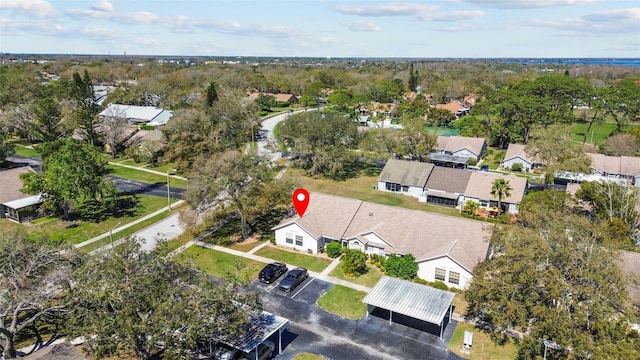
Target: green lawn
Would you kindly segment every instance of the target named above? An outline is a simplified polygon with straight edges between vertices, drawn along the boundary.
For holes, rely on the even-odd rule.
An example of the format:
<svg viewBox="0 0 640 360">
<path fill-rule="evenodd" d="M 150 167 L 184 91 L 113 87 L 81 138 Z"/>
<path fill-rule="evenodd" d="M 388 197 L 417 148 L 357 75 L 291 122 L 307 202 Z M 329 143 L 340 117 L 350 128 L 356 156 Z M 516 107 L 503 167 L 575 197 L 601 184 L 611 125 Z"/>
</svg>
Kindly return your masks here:
<svg viewBox="0 0 640 360">
<path fill-rule="evenodd" d="M 378 281 L 382 277 L 383 273 L 376 266 L 367 263 L 368 273 L 364 274 L 357 277 L 349 277 L 345 276 L 341 265 L 337 266 L 330 274 L 331 276 L 354 283 L 372 288 Z"/>
<path fill-rule="evenodd" d="M 166 199 L 159 197 L 139 195 L 139 205 L 134 209 L 132 214 L 126 215 L 119 217 L 112 217 L 99 223 L 87 222 L 69 222 L 51 218 L 40 219 L 31 225 L 19 224 L 15 224 L 21 229 L 29 233 L 39 233 L 47 235 L 54 240 L 64 240 L 71 244 L 77 244 L 94 237 L 107 232 L 119 223 L 122 225 L 132 221 L 166 206 Z"/>
<path fill-rule="evenodd" d="M 261 256 L 300 267 L 303 267 L 311 271 L 320 272 L 326 268 L 332 261 L 329 259 L 283 250 L 278 249 L 271 247 L 266 247 L 257 251 L 255 254 Z"/>
<path fill-rule="evenodd" d="M 40 154 L 34 149 L 19 145 L 17 145 L 13 148 L 15 149 L 15 154 L 20 156 L 27 157 L 33 157 L 40 156 Z"/>
<path fill-rule="evenodd" d="M 299 353 L 292 359 L 295 360 L 325 360 L 325 358 L 314 354 L 306 353 Z"/>
<path fill-rule="evenodd" d="M 359 291 L 340 285 L 335 285 L 317 301 L 319 307 L 326 311 L 342 317 L 354 320 L 357 320 L 361 318 L 365 315 L 367 307 L 362 301 L 366 294 L 367 293 Z"/>
<path fill-rule="evenodd" d="M 166 184 L 167 180 L 167 176 L 152 173 L 142 170 L 128 168 L 121 166 L 109 164 L 107 168 L 110 172 L 111 175 L 146 183 L 155 184 L 157 183 Z M 179 179 L 171 178 L 170 181 L 170 187 L 187 188 L 187 181 Z"/>
<path fill-rule="evenodd" d="M 232 249 L 244 252 L 248 252 L 254 248 L 264 243 L 264 241 L 253 241 L 255 242 L 243 243 L 236 243 L 226 246 Z"/>
<path fill-rule="evenodd" d="M 300 175 L 302 184 L 307 190 L 363 200 L 381 204 L 401 207 L 411 209 L 427 211 L 435 213 L 460 217 L 459 211 L 453 208 L 424 203 L 420 203 L 416 198 L 409 196 L 376 190 L 374 188 L 377 184 L 377 176 L 362 176 L 341 181 L 337 181 L 328 179 L 304 176 Z"/>
<path fill-rule="evenodd" d="M 466 312 L 468 307 L 468 303 L 465 299 L 464 297 L 464 293 L 460 292 L 461 293 L 456 293 L 454 298 L 453 301 L 453 311 L 458 314 L 463 315 L 463 317 Z"/>
<path fill-rule="evenodd" d="M 174 258 L 180 263 L 193 265 L 200 270 L 208 274 L 229 280 L 236 279 L 241 282 L 250 282 L 257 279 L 259 272 L 266 264 L 210 249 L 197 246 L 191 246 Z"/>
<path fill-rule="evenodd" d="M 587 135 L 587 139 L 586 143 L 597 145 L 602 145 L 607 137 L 613 133 L 616 128 L 616 124 L 612 123 L 596 124 L 594 123 Z M 573 139 L 581 143 L 584 141 L 584 137 L 588 127 L 588 122 L 575 122 L 572 126 Z"/>
<path fill-rule="evenodd" d="M 475 328 L 474 325 L 465 323 L 459 323 L 456 328 L 448 349 L 462 357 L 473 360 L 510 360 L 515 359 L 517 350 L 515 344 L 512 342 L 507 343 L 503 347 L 492 342 L 487 335 L 480 330 Z M 470 355 L 461 353 L 460 350 L 463 344 L 464 331 L 473 331 L 473 348 Z"/>
<path fill-rule="evenodd" d="M 490 169 L 494 170 L 498 168 L 504 159 L 507 150 L 492 148 L 492 151 L 491 155 L 487 155 L 484 160 L 483 159 L 482 165 L 488 165 Z"/>
</svg>

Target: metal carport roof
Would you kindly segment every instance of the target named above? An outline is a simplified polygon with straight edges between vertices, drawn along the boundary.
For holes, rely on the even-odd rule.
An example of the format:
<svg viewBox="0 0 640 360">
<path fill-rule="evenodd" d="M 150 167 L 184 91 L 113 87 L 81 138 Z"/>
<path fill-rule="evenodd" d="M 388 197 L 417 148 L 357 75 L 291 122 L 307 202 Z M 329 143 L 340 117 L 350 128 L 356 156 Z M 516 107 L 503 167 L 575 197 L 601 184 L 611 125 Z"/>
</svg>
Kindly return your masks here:
<svg viewBox="0 0 640 360">
<path fill-rule="evenodd" d="M 273 334 L 285 328 L 288 324 L 289 320 L 283 317 L 264 311 L 256 311 L 251 314 L 251 320 L 241 329 L 244 334 L 227 339 L 220 339 L 220 341 L 244 352 L 249 352 L 256 348 L 261 343 L 268 339 Z"/>
<path fill-rule="evenodd" d="M 384 276 L 379 280 L 371 291 L 362 300 L 365 304 L 384 309 L 434 324 L 441 326 L 444 319 L 451 306 L 455 294 L 451 292 L 441 290 L 404 280 Z"/>
</svg>

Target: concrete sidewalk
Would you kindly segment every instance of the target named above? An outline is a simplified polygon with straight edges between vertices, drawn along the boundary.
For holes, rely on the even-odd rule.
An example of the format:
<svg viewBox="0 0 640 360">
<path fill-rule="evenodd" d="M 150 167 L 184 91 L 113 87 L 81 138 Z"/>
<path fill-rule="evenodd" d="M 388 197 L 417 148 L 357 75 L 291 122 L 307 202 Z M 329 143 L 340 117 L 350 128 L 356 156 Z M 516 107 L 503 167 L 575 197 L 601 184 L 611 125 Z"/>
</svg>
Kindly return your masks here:
<svg viewBox="0 0 640 360">
<path fill-rule="evenodd" d="M 74 245 L 75 248 L 79 248 L 93 243 L 99 241 L 112 235 L 117 235 L 117 233 L 130 227 L 140 223 L 146 220 L 164 212 L 170 211 L 170 207 L 166 206 L 150 214 L 144 216 L 136 220 L 113 229 L 111 232 L 107 232 L 78 244 Z M 184 203 L 183 199 L 171 204 L 171 208 L 176 208 Z"/>
</svg>

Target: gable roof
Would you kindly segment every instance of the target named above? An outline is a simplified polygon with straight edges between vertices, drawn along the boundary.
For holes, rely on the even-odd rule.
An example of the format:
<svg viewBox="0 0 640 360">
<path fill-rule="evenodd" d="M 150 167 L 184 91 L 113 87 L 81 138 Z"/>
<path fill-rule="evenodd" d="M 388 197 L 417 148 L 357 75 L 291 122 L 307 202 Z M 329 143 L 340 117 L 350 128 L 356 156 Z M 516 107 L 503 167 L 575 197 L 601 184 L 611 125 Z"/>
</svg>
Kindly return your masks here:
<svg viewBox="0 0 640 360">
<path fill-rule="evenodd" d="M 539 159 L 532 157 L 525 152 L 526 145 L 522 144 L 509 144 L 503 162 L 513 159 L 518 158 L 518 157 L 530 164 L 541 163 Z"/>
<path fill-rule="evenodd" d="M 285 220 L 272 229 L 276 230 L 295 223 L 303 228 L 317 239 L 324 236 L 332 239 L 341 240 L 359 239 L 362 243 L 369 243 L 365 235 L 373 233 L 386 242 L 385 249 L 388 253 L 413 254 L 418 262 L 447 255 L 470 272 L 480 261 L 485 260 L 489 245 L 485 238 L 492 226 L 479 221 L 395 207 L 314 192 L 310 194 L 309 208 L 302 218 L 298 216 Z M 381 245 L 375 241 L 374 245 Z"/>
<path fill-rule="evenodd" d="M 480 138 L 457 136 L 438 136 L 436 146 L 437 150 L 455 152 L 466 148 L 467 149 L 478 155 L 481 153 L 486 144 L 485 138 Z"/>
<path fill-rule="evenodd" d="M 447 110 L 454 114 L 458 114 L 465 110 L 468 110 L 468 108 L 456 101 L 454 101 L 444 104 L 438 104 L 434 106 L 438 109 L 440 109 Z"/>
<path fill-rule="evenodd" d="M 272 94 L 272 96 L 274 96 L 276 101 L 281 102 L 288 102 L 292 100 L 293 99 L 298 99 L 292 94 L 287 94 L 280 93 L 276 94 Z"/>
<path fill-rule="evenodd" d="M 460 194 L 464 192 L 468 184 L 472 171 L 439 166 L 433 168 L 425 187 L 430 190 L 438 190 L 447 192 Z"/>
<path fill-rule="evenodd" d="M 510 196 L 502 199 L 502 202 L 515 204 L 519 204 L 523 200 L 527 185 L 527 179 L 515 176 L 516 175 L 503 175 L 486 172 L 471 172 L 471 176 L 467 187 L 464 192 L 465 196 L 477 198 L 483 200 L 491 200 L 496 201 L 499 199 L 491 194 L 491 189 L 495 180 L 499 178 L 503 178 L 508 181 L 512 189 L 510 192 Z"/>
<path fill-rule="evenodd" d="M 608 156 L 603 154 L 587 153 L 587 154 L 591 159 L 591 168 L 601 173 L 618 174 L 628 176 L 640 176 L 640 157 L 636 157 L 622 156 L 618 157 L 614 156 Z"/>
<path fill-rule="evenodd" d="M 105 117 L 118 117 L 137 122 L 149 122 L 153 120 L 163 113 L 165 110 L 151 106 L 124 105 L 120 104 L 111 103 L 98 115 Z M 164 116 L 168 116 L 167 121 L 173 113 L 169 112 L 170 114 Z"/>
<path fill-rule="evenodd" d="M 0 204 L 29 197 L 31 196 L 20 191 L 23 185 L 20 175 L 29 172 L 36 172 L 29 166 L 24 166 L 0 171 L 0 184 L 3 184 L 0 188 Z"/>
<path fill-rule="evenodd" d="M 398 183 L 404 185 L 412 185 L 424 187 L 434 167 L 434 165 L 430 163 L 393 159 L 389 159 L 379 176 L 379 181 L 394 183 Z"/>
</svg>

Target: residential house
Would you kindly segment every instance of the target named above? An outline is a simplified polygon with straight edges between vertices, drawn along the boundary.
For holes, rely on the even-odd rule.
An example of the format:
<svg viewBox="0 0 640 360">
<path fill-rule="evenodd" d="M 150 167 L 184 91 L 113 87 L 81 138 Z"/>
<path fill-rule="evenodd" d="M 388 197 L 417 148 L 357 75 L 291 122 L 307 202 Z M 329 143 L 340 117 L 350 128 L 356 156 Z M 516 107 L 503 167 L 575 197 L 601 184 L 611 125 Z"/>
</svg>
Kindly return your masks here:
<svg viewBox="0 0 640 360">
<path fill-rule="evenodd" d="M 127 119 L 125 120 L 130 124 L 144 124 L 152 126 L 161 126 L 166 125 L 172 116 L 173 112 L 150 106 L 124 105 L 111 103 L 104 110 L 100 112 L 99 116 L 102 118 L 106 118 L 110 117 Z"/>
<path fill-rule="evenodd" d="M 470 180 L 471 175 L 473 171 L 436 166 L 433 169 L 425 185 L 424 199 L 420 197 L 420 201 L 424 201 L 441 205 L 457 207 L 464 205 L 460 200 L 466 189 Z"/>
<path fill-rule="evenodd" d="M 510 195 L 501 200 L 502 206 L 501 212 L 508 212 L 514 214 L 518 213 L 518 206 L 526 194 L 528 183 L 527 179 L 513 175 L 506 175 L 475 171 L 471 173 L 467 186 L 461 199 L 462 205 L 468 201 L 473 201 L 480 204 L 480 208 L 495 211 L 497 211 L 498 201 L 498 197 L 490 193 L 493 186 L 494 181 L 501 178 L 505 179 L 511 187 Z"/>
<path fill-rule="evenodd" d="M 372 102 L 370 105 L 370 110 L 373 117 L 377 116 L 389 118 L 396 112 L 397 108 L 397 104 L 392 103 L 388 103 Z"/>
<path fill-rule="evenodd" d="M 287 94 L 280 93 L 276 94 L 269 94 L 273 96 L 277 102 L 283 103 L 285 102 L 291 105 L 298 104 L 299 100 L 296 96 L 292 94 Z"/>
<path fill-rule="evenodd" d="M 0 183 L 3 185 L 0 188 L 0 218 L 3 217 L 18 222 L 30 221 L 38 217 L 38 208 L 44 199 L 39 195 L 32 196 L 21 192 L 23 185 L 20 175 L 25 173 L 36 172 L 29 166 L 24 166 L 0 171 Z"/>
<path fill-rule="evenodd" d="M 433 164 L 414 161 L 410 161 L 394 159 L 388 160 L 379 176 L 377 188 L 379 190 L 403 193 L 418 198 L 423 195 L 426 183 L 434 167 Z"/>
<path fill-rule="evenodd" d="M 361 250 L 368 254 L 377 254 L 386 256 L 392 254 L 406 255 L 411 254 L 415 257 L 419 267 L 418 276 L 428 281 L 444 281 L 448 286 L 462 289 L 466 288 L 471 280 L 473 270 L 477 264 L 487 258 L 489 247 L 488 239 L 493 226 L 482 222 L 378 204 L 318 193 L 311 193 L 309 207 L 303 216 L 286 219 L 275 227 L 276 244 L 315 253 L 331 241 L 339 241 L 346 247 Z"/>
<path fill-rule="evenodd" d="M 472 159 L 477 162 L 485 152 L 487 147 L 487 143 L 485 138 L 480 138 L 457 136 L 438 136 L 436 146 L 434 150 L 436 150 L 435 154 L 439 154 Z"/>
<path fill-rule="evenodd" d="M 625 185 L 640 186 L 640 157 L 619 156 L 610 156 L 602 154 L 590 153 L 585 154 L 590 158 L 591 162 L 590 169 L 590 174 L 567 172 L 557 172 L 554 174 L 556 182 L 563 183 L 577 182 L 580 183 L 588 181 L 611 182 L 617 183 L 621 185 Z"/>
<path fill-rule="evenodd" d="M 542 162 L 536 157 L 531 156 L 526 153 L 524 144 L 509 144 L 504 159 L 501 164 L 501 167 L 505 169 L 512 169 L 513 164 L 520 164 L 524 172 L 530 172 L 534 169 L 543 166 Z"/>
<path fill-rule="evenodd" d="M 468 115 L 470 108 L 464 105 L 457 101 L 453 101 L 445 104 L 438 104 L 434 106 L 438 109 L 440 109 L 447 110 L 454 114 L 457 118 L 459 118 L 463 116 Z"/>
</svg>

